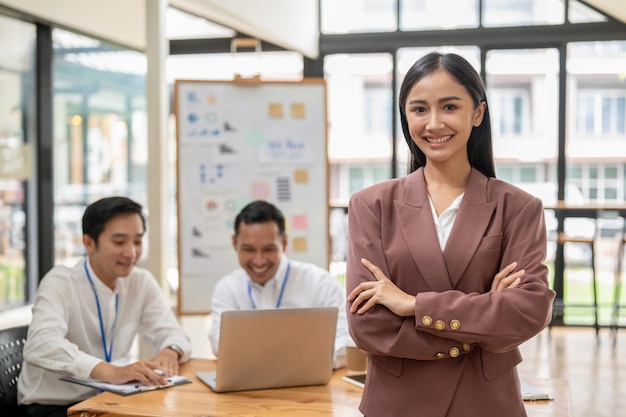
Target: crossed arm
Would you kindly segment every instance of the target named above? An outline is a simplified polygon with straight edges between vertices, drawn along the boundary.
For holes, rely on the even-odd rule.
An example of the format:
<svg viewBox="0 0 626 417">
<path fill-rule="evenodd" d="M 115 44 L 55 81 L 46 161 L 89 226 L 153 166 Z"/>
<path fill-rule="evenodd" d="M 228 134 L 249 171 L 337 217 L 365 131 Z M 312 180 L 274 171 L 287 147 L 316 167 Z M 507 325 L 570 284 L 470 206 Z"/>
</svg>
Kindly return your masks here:
<svg viewBox="0 0 626 417">
<path fill-rule="evenodd" d="M 353 289 L 348 296 L 348 301 L 352 302 L 350 309 L 351 313 L 363 314 L 379 303 L 383 305 L 395 314 L 402 317 L 415 316 L 415 296 L 406 293 L 400 289 L 382 272 L 380 268 L 366 259 L 361 259 L 361 264 L 367 268 L 375 277 L 377 281 L 369 281 L 363 282 Z M 525 270 L 516 270 L 517 266 L 517 262 L 512 262 L 495 275 L 490 292 L 496 292 L 508 288 L 515 288 L 521 281 L 521 277 L 525 274 Z"/>
</svg>

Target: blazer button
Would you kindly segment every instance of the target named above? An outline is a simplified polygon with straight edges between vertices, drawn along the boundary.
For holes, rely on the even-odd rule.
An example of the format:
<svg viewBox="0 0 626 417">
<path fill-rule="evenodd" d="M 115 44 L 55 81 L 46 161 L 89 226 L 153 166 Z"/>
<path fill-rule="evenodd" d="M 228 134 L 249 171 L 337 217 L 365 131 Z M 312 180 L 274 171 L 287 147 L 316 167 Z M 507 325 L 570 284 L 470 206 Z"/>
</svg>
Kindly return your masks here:
<svg viewBox="0 0 626 417">
<path fill-rule="evenodd" d="M 460 352 L 458 348 L 456 347 L 452 347 L 449 351 L 449 355 L 454 358 L 454 357 L 458 357 Z"/>
<path fill-rule="evenodd" d="M 435 355 L 435 356 L 437 359 L 441 359 L 445 357 L 445 354 L 440 352 Z"/>
<path fill-rule="evenodd" d="M 464 351 L 468 352 L 469 351 L 471 350 L 471 346 L 469 344 L 465 343 L 463 343 L 462 347 Z"/>
<path fill-rule="evenodd" d="M 431 326 L 432 324 L 432 317 L 428 316 L 424 316 L 422 319 L 422 324 L 425 326 Z"/>
<path fill-rule="evenodd" d="M 435 323 L 435 329 L 440 330 L 446 329 L 445 328 L 445 323 L 441 320 L 437 320 Z"/>
<path fill-rule="evenodd" d="M 461 325 L 460 321 L 455 319 L 450 322 L 450 325 L 451 329 L 455 330 L 459 329 Z"/>
</svg>

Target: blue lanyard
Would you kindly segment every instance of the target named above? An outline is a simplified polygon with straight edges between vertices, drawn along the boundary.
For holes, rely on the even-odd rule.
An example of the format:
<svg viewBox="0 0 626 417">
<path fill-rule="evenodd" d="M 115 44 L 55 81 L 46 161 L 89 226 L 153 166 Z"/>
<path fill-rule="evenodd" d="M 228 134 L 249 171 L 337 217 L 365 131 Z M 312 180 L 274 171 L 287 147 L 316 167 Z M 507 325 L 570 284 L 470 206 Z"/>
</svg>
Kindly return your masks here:
<svg viewBox="0 0 626 417">
<path fill-rule="evenodd" d="M 281 302 L 282 304 L 282 299 L 284 292 L 286 284 L 288 280 L 290 269 L 290 261 L 287 266 L 286 272 L 284 278 L 279 294 L 279 296 L 276 304 L 276 308 L 280 308 Z M 253 309 L 257 309 L 257 307 L 252 297 L 252 287 L 249 281 L 247 285 L 248 294 L 250 301 L 252 305 Z"/>
<path fill-rule="evenodd" d="M 115 330 L 117 319 L 118 308 L 119 294 L 116 294 L 115 305 L 115 315 L 112 330 L 111 338 L 110 343 L 107 350 L 106 335 L 104 327 L 99 299 L 95 286 L 89 272 L 87 265 L 87 259 L 84 263 L 84 268 L 88 279 L 91 285 L 95 298 L 97 306 L 102 342 L 106 361 L 111 362 Z"/>
</svg>

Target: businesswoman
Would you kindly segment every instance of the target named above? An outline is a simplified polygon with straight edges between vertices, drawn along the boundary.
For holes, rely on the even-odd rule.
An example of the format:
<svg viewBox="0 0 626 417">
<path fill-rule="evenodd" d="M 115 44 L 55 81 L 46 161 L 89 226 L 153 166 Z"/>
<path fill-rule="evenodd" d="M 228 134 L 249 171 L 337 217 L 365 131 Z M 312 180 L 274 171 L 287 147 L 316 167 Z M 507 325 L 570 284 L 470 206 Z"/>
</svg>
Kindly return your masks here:
<svg viewBox="0 0 626 417">
<path fill-rule="evenodd" d="M 543 262 L 546 252 L 546 233 L 541 200 L 495 177 L 490 122 L 485 89 L 480 77 L 466 60 L 455 54 L 430 53 L 419 60 L 410 68 L 400 88 L 399 105 L 402 128 L 412 156 L 409 175 L 377 184 L 354 194 L 348 207 L 349 243 L 347 266 L 347 306 L 350 332 L 356 343 L 369 357 L 366 383 L 359 409 L 367 417 L 444 417 L 526 416 L 516 366 L 522 360 L 518 346 L 541 331 L 549 322 L 554 294 L 548 287 L 548 271 Z"/>
</svg>

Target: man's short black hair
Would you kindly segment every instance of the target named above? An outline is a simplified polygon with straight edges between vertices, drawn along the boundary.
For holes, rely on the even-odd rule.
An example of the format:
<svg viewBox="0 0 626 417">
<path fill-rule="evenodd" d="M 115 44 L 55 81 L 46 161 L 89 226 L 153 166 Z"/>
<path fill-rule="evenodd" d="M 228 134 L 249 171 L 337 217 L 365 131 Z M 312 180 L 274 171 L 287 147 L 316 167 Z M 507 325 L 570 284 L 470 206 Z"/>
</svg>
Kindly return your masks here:
<svg viewBox="0 0 626 417">
<path fill-rule="evenodd" d="M 97 244 L 99 236 L 103 231 L 107 222 L 120 215 L 137 213 L 140 216 L 144 230 L 146 232 L 146 223 L 143 211 L 143 207 L 138 203 L 126 197 L 114 196 L 100 199 L 91 204 L 86 208 L 82 220 L 83 235 L 87 235 L 93 239 Z"/>
<path fill-rule="evenodd" d="M 274 205 L 266 201 L 260 200 L 256 200 L 246 205 L 236 217 L 234 227 L 235 235 L 238 235 L 239 231 L 239 227 L 242 222 L 246 224 L 271 222 L 270 221 L 276 222 L 281 236 L 285 236 L 285 218 L 281 211 Z"/>
</svg>

